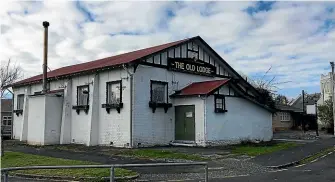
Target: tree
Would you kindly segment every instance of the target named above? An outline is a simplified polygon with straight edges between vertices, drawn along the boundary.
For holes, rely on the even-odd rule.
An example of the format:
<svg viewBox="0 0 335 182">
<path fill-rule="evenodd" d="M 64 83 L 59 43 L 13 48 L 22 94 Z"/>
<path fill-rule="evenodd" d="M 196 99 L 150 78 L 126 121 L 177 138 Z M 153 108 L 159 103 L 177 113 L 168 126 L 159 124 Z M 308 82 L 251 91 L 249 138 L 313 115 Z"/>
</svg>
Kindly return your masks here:
<svg viewBox="0 0 335 182">
<path fill-rule="evenodd" d="M 13 83 L 19 79 L 22 78 L 22 68 L 14 63 L 9 59 L 7 62 L 3 61 L 1 62 L 0 75 L 1 95 L 0 95 L 2 99 L 6 94 L 6 92 L 7 86 Z"/>
<path fill-rule="evenodd" d="M 318 106 L 318 116 L 321 122 L 322 122 L 329 128 L 330 128 L 332 132 L 334 128 L 333 111 L 333 107 L 332 98 L 329 98 L 331 99 L 325 101 L 325 104 Z"/>
<path fill-rule="evenodd" d="M 275 97 L 275 103 L 278 104 L 282 104 L 287 105 L 289 102 L 286 96 L 279 94 Z"/>
</svg>

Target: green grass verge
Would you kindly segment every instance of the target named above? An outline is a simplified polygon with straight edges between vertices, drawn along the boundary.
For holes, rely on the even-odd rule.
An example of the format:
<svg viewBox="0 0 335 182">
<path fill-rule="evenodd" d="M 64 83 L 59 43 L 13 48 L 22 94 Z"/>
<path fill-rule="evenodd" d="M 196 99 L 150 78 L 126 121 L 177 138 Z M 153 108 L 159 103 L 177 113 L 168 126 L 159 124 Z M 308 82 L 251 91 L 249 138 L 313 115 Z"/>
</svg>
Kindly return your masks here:
<svg viewBox="0 0 335 182">
<path fill-rule="evenodd" d="M 1 158 L 1 168 L 15 167 L 28 166 L 36 166 L 47 165 L 51 166 L 62 165 L 85 165 L 100 164 L 86 161 L 70 160 L 66 159 L 49 157 L 29 154 L 18 152 L 6 151 L 4 157 Z M 99 178 L 104 177 L 108 177 L 111 171 L 107 168 L 87 168 L 85 169 L 58 169 L 24 170 L 15 172 L 18 173 L 38 175 L 53 176 L 76 177 L 94 177 Z M 130 176 L 136 175 L 137 173 L 133 171 L 119 168 L 115 168 L 115 174 L 117 177 Z"/>
<path fill-rule="evenodd" d="M 244 144 L 232 146 L 232 153 L 241 155 L 256 156 L 264 154 L 270 153 L 281 150 L 286 149 L 297 146 L 297 144 L 296 143 L 288 142 L 284 142 L 280 143 L 271 143 L 249 144 Z"/>
<path fill-rule="evenodd" d="M 199 156 L 199 155 L 192 154 L 188 154 L 176 152 L 168 150 L 150 149 L 131 149 L 133 150 L 128 150 L 123 152 L 121 155 L 126 156 L 130 156 L 139 158 L 156 159 L 163 159 L 161 158 L 170 159 L 181 159 L 197 161 L 203 161 L 208 160 L 207 158 Z"/>
<path fill-rule="evenodd" d="M 299 166 L 301 164 L 304 164 L 312 162 L 312 161 L 321 157 L 331 152 L 335 152 L 335 147 L 331 147 L 331 148 L 326 149 L 319 152 L 313 155 L 306 158 L 299 162 Z"/>
</svg>

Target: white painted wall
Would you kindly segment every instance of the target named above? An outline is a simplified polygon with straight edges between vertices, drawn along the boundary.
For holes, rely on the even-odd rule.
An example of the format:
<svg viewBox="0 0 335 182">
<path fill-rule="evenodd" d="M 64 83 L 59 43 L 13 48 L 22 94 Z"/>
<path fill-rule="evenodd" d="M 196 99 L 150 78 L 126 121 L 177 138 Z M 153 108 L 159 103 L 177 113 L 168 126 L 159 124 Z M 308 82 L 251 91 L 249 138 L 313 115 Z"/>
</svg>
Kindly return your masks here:
<svg viewBox="0 0 335 182">
<path fill-rule="evenodd" d="M 206 126 L 207 142 L 212 143 L 238 143 L 244 140 L 256 140 L 267 141 L 271 140 L 273 135 L 272 130 L 272 114 L 266 110 L 242 98 L 236 97 L 226 97 L 226 109 L 229 111 L 225 113 L 214 113 L 214 96 L 209 96 L 206 102 Z"/>
<path fill-rule="evenodd" d="M 29 98 L 28 104 L 29 104 L 28 122 L 27 127 L 27 141 L 29 144 L 36 145 L 44 145 L 44 138 L 45 122 L 46 118 L 45 105 L 45 97 L 42 95 L 38 96 L 28 96 Z"/>
<path fill-rule="evenodd" d="M 177 98 L 173 99 L 173 105 L 175 106 L 188 105 L 194 105 L 195 107 L 195 114 L 194 112 L 195 120 L 195 141 L 197 145 L 205 146 L 205 127 L 206 129 L 205 122 L 205 107 L 204 109 L 205 103 L 205 98 L 201 97 L 188 97 L 186 98 Z M 170 131 L 173 135 L 172 140 L 174 140 L 175 134 L 175 128 L 174 130 L 175 124 L 175 119 L 174 112 L 173 113 L 173 116 L 172 131 Z M 175 107 L 171 108 L 175 111 Z"/>
<path fill-rule="evenodd" d="M 44 139 L 44 143 L 47 144 L 59 144 L 60 142 L 61 125 L 62 117 L 62 113 L 63 97 L 57 97 L 53 94 L 50 94 L 45 96 L 45 112 L 46 116 L 45 118 Z"/>
<path fill-rule="evenodd" d="M 13 114 L 13 138 L 18 140 L 20 139 L 23 121 L 23 115 L 19 115 Z M 13 89 L 14 95 L 13 97 L 14 101 L 14 110 L 17 110 L 17 95 L 21 94 L 25 94 L 25 87 L 19 87 L 21 88 L 17 88 Z"/>
<path fill-rule="evenodd" d="M 130 102 L 130 80 L 128 75 L 126 71 L 122 69 L 108 71 L 100 74 L 99 87 L 99 106 L 98 104 L 99 120 L 98 126 L 99 134 L 99 145 L 110 145 L 112 141 L 114 146 L 119 147 L 123 147 L 127 146 L 130 142 L 130 107 L 131 109 Z M 119 114 L 116 109 L 111 109 L 109 115 L 106 110 L 100 106 L 106 102 L 106 82 L 115 81 L 118 80 L 122 80 L 122 98 L 123 106 Z"/>
<path fill-rule="evenodd" d="M 173 94 L 175 90 L 181 89 L 193 82 L 212 80 L 216 78 L 183 73 L 169 71 L 165 69 L 161 68 L 152 67 L 141 65 L 139 65 L 134 75 L 134 89 L 135 93 L 134 100 L 134 104 L 133 139 L 133 143 L 135 147 L 139 143 L 141 143 L 141 146 L 162 145 L 168 144 L 170 141 L 174 140 L 174 108 L 169 108 L 166 114 L 163 108 L 157 108 L 154 114 L 152 110 L 149 106 L 150 96 L 150 80 L 163 81 L 168 82 L 168 93 L 169 95 Z M 172 84 L 172 80 L 178 83 L 179 84 Z M 169 97 L 169 103 L 171 103 L 171 99 Z"/>
<path fill-rule="evenodd" d="M 93 87 L 94 75 L 92 74 L 90 75 L 80 76 L 72 78 L 72 105 L 77 105 L 77 86 L 85 85 L 89 84 L 89 103 L 90 107 L 88 113 L 86 114 L 82 109 L 78 115 L 76 112 L 76 110 L 72 109 L 71 118 L 71 142 L 73 143 L 89 145 L 90 137 L 90 117 L 89 117 L 92 113 L 92 104 L 93 92 L 92 94 Z"/>
</svg>

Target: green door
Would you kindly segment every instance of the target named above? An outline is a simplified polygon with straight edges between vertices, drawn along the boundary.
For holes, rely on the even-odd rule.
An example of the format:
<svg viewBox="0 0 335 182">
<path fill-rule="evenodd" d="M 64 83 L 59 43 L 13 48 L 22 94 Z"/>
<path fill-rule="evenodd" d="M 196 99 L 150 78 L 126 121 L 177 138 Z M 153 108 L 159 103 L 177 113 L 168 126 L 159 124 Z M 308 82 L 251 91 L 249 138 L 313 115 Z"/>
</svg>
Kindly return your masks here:
<svg viewBox="0 0 335 182">
<path fill-rule="evenodd" d="M 175 106 L 175 140 L 183 140 L 194 141 L 195 139 L 195 106 L 193 105 L 186 105 L 182 106 Z"/>
</svg>

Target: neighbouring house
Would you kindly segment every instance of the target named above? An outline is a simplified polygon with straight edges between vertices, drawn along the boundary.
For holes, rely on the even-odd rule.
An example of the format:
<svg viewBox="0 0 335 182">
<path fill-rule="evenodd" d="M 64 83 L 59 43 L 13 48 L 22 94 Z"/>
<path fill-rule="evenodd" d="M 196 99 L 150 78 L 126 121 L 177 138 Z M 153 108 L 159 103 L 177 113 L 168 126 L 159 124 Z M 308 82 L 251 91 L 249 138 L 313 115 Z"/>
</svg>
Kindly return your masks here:
<svg viewBox="0 0 335 182">
<path fill-rule="evenodd" d="M 277 110 L 273 115 L 273 131 L 280 131 L 292 129 L 296 124 L 297 123 L 296 120 L 300 118 L 298 117 L 302 112 L 302 110 L 289 105 L 279 104 L 275 106 Z"/>
<path fill-rule="evenodd" d="M 48 92 L 42 94 L 42 74 L 18 82 L 11 85 L 14 92 L 14 138 L 28 143 L 41 145 L 50 144 L 67 144 L 72 143 L 90 145 L 105 145 L 119 147 L 139 147 L 174 144 L 187 144 L 203 146 L 231 143 L 238 143 L 244 140 L 261 141 L 268 141 L 272 139 L 272 110 L 260 102 L 259 92 L 249 83 L 245 80 L 199 36 L 195 37 L 84 63 L 60 68 L 47 73 Z"/>
<path fill-rule="evenodd" d="M 305 97 L 303 98 L 301 94 L 289 104 L 291 106 L 298 109 L 301 113 L 301 115 L 298 124 L 297 122 L 297 126 L 303 124 L 301 123 L 306 123 L 304 124 L 308 125 L 309 129 L 314 129 L 316 126 L 316 121 L 315 123 L 316 118 L 316 114 L 315 116 L 316 110 L 315 106 L 316 104 L 316 100 L 318 105 L 321 95 L 320 93 L 315 93 L 313 94 L 305 94 Z M 303 101 L 304 99 L 304 104 L 303 105 Z"/>
<path fill-rule="evenodd" d="M 12 136 L 12 109 L 13 111 L 12 104 L 12 99 L 1 99 L 1 131 L 3 136 L 7 138 L 11 138 Z"/>
</svg>

